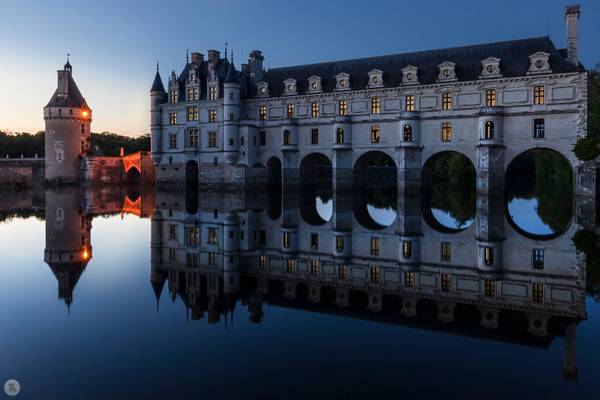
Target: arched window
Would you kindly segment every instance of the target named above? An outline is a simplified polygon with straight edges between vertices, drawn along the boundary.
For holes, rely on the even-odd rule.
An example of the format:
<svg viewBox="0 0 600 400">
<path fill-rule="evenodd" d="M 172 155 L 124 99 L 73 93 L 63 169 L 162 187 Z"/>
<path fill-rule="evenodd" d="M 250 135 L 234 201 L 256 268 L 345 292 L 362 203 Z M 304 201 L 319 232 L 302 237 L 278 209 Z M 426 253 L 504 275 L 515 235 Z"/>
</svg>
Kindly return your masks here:
<svg viewBox="0 0 600 400">
<path fill-rule="evenodd" d="M 406 141 L 412 141 L 412 127 L 410 124 L 406 124 L 404 127 L 403 132 L 403 140 Z"/>
<path fill-rule="evenodd" d="M 484 138 L 489 140 L 494 138 L 494 123 L 491 121 L 486 121 L 485 125 L 484 134 Z"/>
<path fill-rule="evenodd" d="M 285 130 L 283 133 L 283 144 L 286 145 L 291 145 L 291 134 L 289 130 Z"/>
<path fill-rule="evenodd" d="M 336 130 L 336 143 L 339 144 L 343 144 L 344 142 L 344 131 L 341 127 Z"/>
</svg>

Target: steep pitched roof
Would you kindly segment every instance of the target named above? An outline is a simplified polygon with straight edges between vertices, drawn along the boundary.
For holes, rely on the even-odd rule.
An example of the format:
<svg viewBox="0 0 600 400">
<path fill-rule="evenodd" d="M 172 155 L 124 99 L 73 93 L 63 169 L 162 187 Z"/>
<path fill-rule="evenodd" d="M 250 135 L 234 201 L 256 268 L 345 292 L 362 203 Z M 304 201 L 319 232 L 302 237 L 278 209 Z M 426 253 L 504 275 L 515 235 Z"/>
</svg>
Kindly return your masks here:
<svg viewBox="0 0 600 400">
<path fill-rule="evenodd" d="M 159 71 L 157 69 L 156 73 L 150 92 L 165 92 L 166 94 L 164 87 Z"/>
<path fill-rule="evenodd" d="M 374 69 L 382 70 L 385 87 L 400 87 L 402 76 L 402 68 L 412 65 L 418 68 L 418 78 L 421 84 L 435 83 L 439 74 L 438 65 L 448 60 L 456 64 L 455 69 L 458 80 L 463 81 L 477 80 L 481 72 L 481 61 L 489 57 L 500 58 L 500 67 L 504 77 L 525 76 L 529 66 L 529 55 L 542 51 L 550 54 L 550 65 L 553 72 L 576 72 L 581 69 L 568 62 L 555 47 L 548 36 L 528 39 L 507 41 L 442 49 L 337 61 L 269 69 L 262 80 L 268 82 L 270 96 L 281 96 L 284 91 L 283 81 L 289 78 L 297 79 L 297 91 L 301 94 L 306 93 L 308 88 L 308 78 L 313 75 L 321 76 L 322 80 L 322 90 L 329 93 L 335 89 L 336 82 L 335 75 L 344 72 L 350 74 L 350 85 L 353 90 L 365 89 L 368 84 L 368 72 Z"/>
<path fill-rule="evenodd" d="M 230 62 L 227 71 L 225 78 L 224 83 L 238 83 L 238 75 L 234 65 L 233 62 Z"/>
<path fill-rule="evenodd" d="M 68 94 L 66 95 L 58 93 L 58 87 L 55 91 L 49 102 L 45 107 L 71 107 L 78 108 L 87 107 L 87 103 L 78 88 L 73 78 L 71 73 L 68 73 Z"/>
</svg>

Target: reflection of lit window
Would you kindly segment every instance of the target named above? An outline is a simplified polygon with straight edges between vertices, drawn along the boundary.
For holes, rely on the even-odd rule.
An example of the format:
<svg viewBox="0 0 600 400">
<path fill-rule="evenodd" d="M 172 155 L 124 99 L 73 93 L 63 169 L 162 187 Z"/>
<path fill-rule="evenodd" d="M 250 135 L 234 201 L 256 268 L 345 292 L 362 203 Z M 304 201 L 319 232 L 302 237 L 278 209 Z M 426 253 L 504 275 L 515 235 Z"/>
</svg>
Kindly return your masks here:
<svg viewBox="0 0 600 400">
<path fill-rule="evenodd" d="M 451 243 L 449 242 L 442 242 L 441 245 L 441 261 L 448 262 L 452 261 L 451 260 Z"/>
<path fill-rule="evenodd" d="M 415 100 L 414 95 L 407 95 L 405 98 L 405 111 L 409 112 L 413 112 L 415 109 Z"/>
<path fill-rule="evenodd" d="M 535 302 L 543 302 L 544 298 L 544 284 L 540 282 L 534 282 L 536 283 L 532 283 L 532 300 Z"/>
<path fill-rule="evenodd" d="M 492 297 L 495 296 L 495 282 L 491 280 L 485 280 L 484 283 L 484 295 L 488 297 Z"/>
<path fill-rule="evenodd" d="M 405 286 L 409 288 L 413 288 L 414 286 L 414 282 L 415 278 L 414 276 L 414 272 L 410 271 L 406 271 L 408 272 L 405 272 Z"/>
<path fill-rule="evenodd" d="M 543 269 L 544 267 L 544 249 L 533 249 L 532 254 L 532 265 L 534 269 Z"/>
<path fill-rule="evenodd" d="M 402 247 L 403 257 L 406 258 L 410 258 L 412 254 L 412 243 L 409 241 L 403 241 L 402 243 Z"/>
<path fill-rule="evenodd" d="M 495 129 L 494 124 L 492 121 L 486 121 L 484 127 L 484 137 L 487 141 L 488 140 L 494 139 L 494 133 Z"/>
<path fill-rule="evenodd" d="M 372 237 L 370 241 L 370 254 L 375 256 L 379 255 L 380 251 L 380 239 L 377 237 Z"/>
<path fill-rule="evenodd" d="M 319 272 L 319 261 L 317 260 L 311 260 L 311 275 L 314 276 L 318 276 Z"/>
<path fill-rule="evenodd" d="M 494 261 L 494 253 L 493 248 L 489 247 L 485 247 L 484 250 L 484 261 L 485 265 L 492 265 Z"/>
<path fill-rule="evenodd" d="M 441 289 L 444 291 L 450 291 L 451 287 L 451 283 L 450 276 L 449 274 L 441 274 Z"/>
<path fill-rule="evenodd" d="M 338 106 L 339 111 L 339 115 L 343 116 L 346 115 L 347 115 L 347 101 L 345 100 L 339 100 L 339 108 Z"/>
<path fill-rule="evenodd" d="M 339 127 L 336 131 L 336 143 L 339 144 L 343 144 L 344 142 L 344 132 L 343 128 Z"/>
<path fill-rule="evenodd" d="M 318 250 L 318 234 L 316 233 L 312 233 L 311 236 L 311 250 Z"/>
<path fill-rule="evenodd" d="M 380 129 L 379 125 L 373 125 L 371 128 L 371 142 L 374 143 L 379 143 L 380 139 Z"/>
<path fill-rule="evenodd" d="M 287 272 L 290 273 L 294 272 L 296 264 L 296 260 L 294 259 L 288 259 L 287 262 Z"/>
<path fill-rule="evenodd" d="M 340 236 L 336 236 L 336 250 L 338 253 L 343 251 L 344 247 L 344 238 Z"/>
<path fill-rule="evenodd" d="M 259 261 L 259 268 L 263 269 L 266 268 L 267 262 L 268 259 L 266 255 L 261 255 Z"/>
<path fill-rule="evenodd" d="M 533 90 L 534 104 L 536 105 L 540 105 L 545 103 L 545 93 L 544 86 L 542 85 L 536 85 L 538 86 L 534 86 Z"/>
<path fill-rule="evenodd" d="M 372 283 L 376 283 L 379 282 L 380 278 L 380 267 L 378 266 L 372 266 L 370 269 L 370 280 Z"/>
<path fill-rule="evenodd" d="M 348 267 L 345 265 L 340 265 L 338 271 L 338 275 L 339 279 L 344 280 L 348 279 Z"/>
<path fill-rule="evenodd" d="M 290 244 L 290 236 L 289 232 L 284 232 L 283 235 L 283 247 L 285 248 L 289 248 Z"/>
<path fill-rule="evenodd" d="M 487 90 L 486 91 L 486 106 L 491 107 L 496 106 L 496 90 L 494 89 L 489 89 Z"/>
<path fill-rule="evenodd" d="M 208 243 L 211 244 L 217 244 L 217 229 L 213 227 L 209 228 L 208 229 Z"/>
</svg>

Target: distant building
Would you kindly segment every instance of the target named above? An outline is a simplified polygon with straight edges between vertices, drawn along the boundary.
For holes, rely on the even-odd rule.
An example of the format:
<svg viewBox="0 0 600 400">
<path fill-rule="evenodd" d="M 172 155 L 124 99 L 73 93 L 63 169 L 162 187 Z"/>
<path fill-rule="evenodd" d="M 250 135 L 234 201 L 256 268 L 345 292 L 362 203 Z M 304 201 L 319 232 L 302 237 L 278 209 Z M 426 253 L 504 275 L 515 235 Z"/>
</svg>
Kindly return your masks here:
<svg viewBox="0 0 600 400">
<path fill-rule="evenodd" d="M 297 183 L 303 170 L 316 162 L 330 165 L 335 186 L 352 183 L 353 169 L 365 160 L 382 153 L 397 166 L 399 187 L 406 190 L 419 190 L 420 173 L 427 161 L 446 151 L 457 151 L 469 158 L 477 170 L 478 191 L 502 192 L 506 166 L 519 154 L 535 148 L 546 148 L 560 152 L 575 170 L 579 163 L 570 151 L 577 138 L 586 135 L 587 75 L 579 60 L 579 5 L 566 8 L 567 48 L 558 49 L 548 36 L 444 49 L 278 68 L 263 69 L 263 52 L 254 49 L 240 71 L 217 50 L 208 50 L 208 57 L 194 51 L 179 75 L 172 71 L 165 89 L 158 69 L 150 92 L 152 151 L 159 183 L 245 184 L 265 182 L 268 178 L 286 183 Z"/>
</svg>

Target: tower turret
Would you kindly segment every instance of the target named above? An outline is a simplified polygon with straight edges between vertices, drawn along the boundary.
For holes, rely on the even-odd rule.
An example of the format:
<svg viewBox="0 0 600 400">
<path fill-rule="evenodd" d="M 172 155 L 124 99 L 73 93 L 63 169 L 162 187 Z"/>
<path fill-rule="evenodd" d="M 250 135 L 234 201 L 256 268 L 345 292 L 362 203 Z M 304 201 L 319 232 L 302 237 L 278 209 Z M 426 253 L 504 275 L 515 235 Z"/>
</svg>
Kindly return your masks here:
<svg viewBox="0 0 600 400">
<path fill-rule="evenodd" d="M 88 155 L 91 149 L 91 132 L 90 127 L 92 119 L 92 112 L 78 88 L 72 76 L 72 67 L 68 59 L 63 69 L 58 71 L 58 81 L 57 88 L 49 102 L 44 108 L 45 132 L 45 178 L 48 183 L 65 184 L 74 184 L 79 182 L 80 161 L 82 157 Z"/>
<path fill-rule="evenodd" d="M 233 63 L 233 56 L 224 81 L 224 100 L 223 104 L 224 128 L 224 143 L 225 159 L 231 164 L 237 163 L 239 156 L 240 139 L 239 134 L 240 104 L 240 92 L 241 87 L 238 78 L 238 74 Z"/>
<path fill-rule="evenodd" d="M 156 166 L 160 163 L 162 156 L 162 130 L 161 105 L 166 101 L 167 95 L 159 71 L 158 62 L 155 77 L 150 92 L 151 105 L 150 109 L 151 117 L 151 148 L 152 160 Z"/>
</svg>

